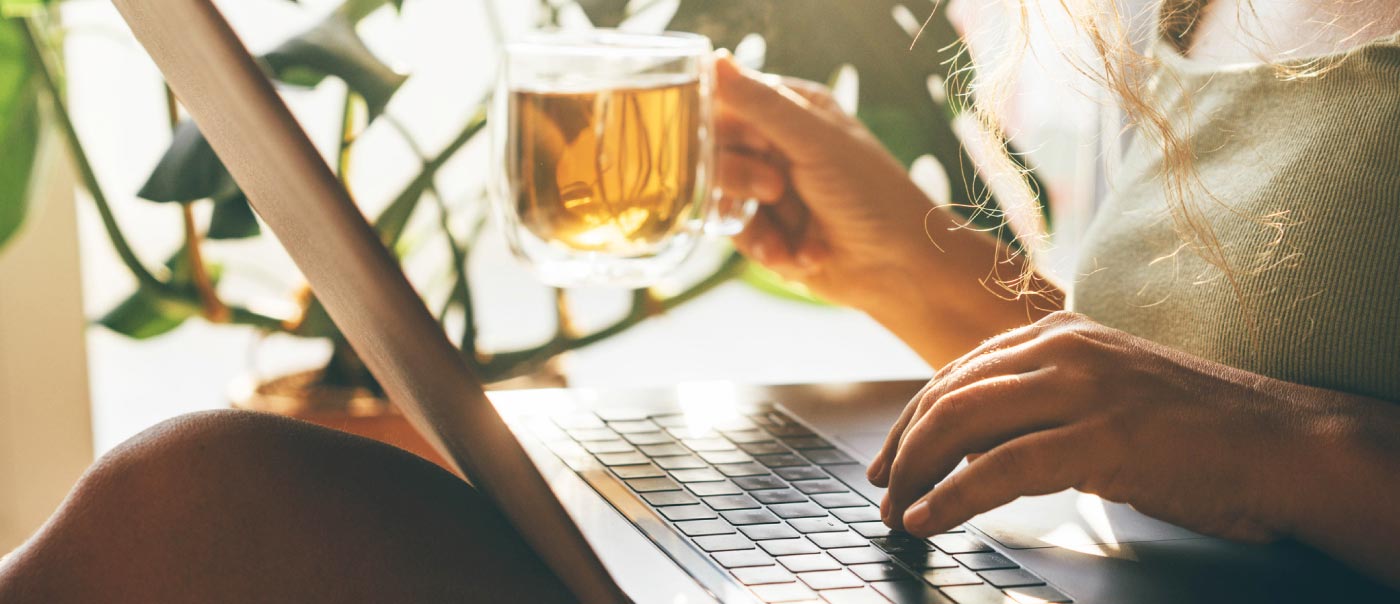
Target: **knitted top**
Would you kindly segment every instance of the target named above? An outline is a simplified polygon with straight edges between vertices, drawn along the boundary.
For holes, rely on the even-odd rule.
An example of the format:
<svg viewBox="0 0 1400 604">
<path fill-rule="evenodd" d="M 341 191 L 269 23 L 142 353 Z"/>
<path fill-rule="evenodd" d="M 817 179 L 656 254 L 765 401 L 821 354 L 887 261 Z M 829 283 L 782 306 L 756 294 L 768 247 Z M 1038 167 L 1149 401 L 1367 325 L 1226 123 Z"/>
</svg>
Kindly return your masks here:
<svg viewBox="0 0 1400 604">
<path fill-rule="evenodd" d="M 1160 146 L 1140 135 L 1125 154 L 1112 194 L 1089 228 L 1069 306 L 1101 323 L 1215 361 L 1289 382 L 1400 401 L 1400 37 L 1397 33 L 1330 58 L 1343 60 L 1319 78 L 1282 78 L 1271 65 L 1210 66 L 1183 56 L 1174 44 L 1162 39 L 1152 51 L 1162 64 L 1152 92 L 1179 132 L 1187 133 L 1200 183 L 1208 193 L 1193 190 L 1194 203 L 1212 226 L 1234 271 L 1234 282 L 1185 246 L 1167 210 Z M 1260 225 L 1271 220 L 1285 224 L 1281 231 Z"/>
</svg>

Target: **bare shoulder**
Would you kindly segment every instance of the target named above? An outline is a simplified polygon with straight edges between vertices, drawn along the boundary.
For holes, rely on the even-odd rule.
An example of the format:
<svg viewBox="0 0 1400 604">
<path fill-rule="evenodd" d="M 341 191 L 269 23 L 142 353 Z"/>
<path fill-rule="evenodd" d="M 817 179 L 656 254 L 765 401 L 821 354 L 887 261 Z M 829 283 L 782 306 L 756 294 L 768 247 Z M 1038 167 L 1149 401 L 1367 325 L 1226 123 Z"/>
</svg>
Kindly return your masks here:
<svg viewBox="0 0 1400 604">
<path fill-rule="evenodd" d="M 1395 10 L 1395 0 L 1210 0 L 1204 9 L 1189 52 L 1193 59 L 1223 63 L 1267 61 L 1322 55 L 1342 51 L 1400 31 L 1400 11 Z"/>
</svg>

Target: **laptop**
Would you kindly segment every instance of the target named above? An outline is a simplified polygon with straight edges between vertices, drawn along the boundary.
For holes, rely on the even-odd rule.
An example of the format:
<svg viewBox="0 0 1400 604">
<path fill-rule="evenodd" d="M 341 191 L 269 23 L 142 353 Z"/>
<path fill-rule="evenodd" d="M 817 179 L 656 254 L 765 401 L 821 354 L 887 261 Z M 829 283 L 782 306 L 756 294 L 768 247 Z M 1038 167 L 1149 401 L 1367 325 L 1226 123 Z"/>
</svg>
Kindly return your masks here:
<svg viewBox="0 0 1400 604">
<path fill-rule="evenodd" d="M 210 0 L 113 0 L 262 218 L 270 225 L 345 335 L 413 425 L 466 478 L 495 502 L 526 541 L 582 602 L 762 602 L 1031 603 L 1394 601 L 1392 592 L 1297 544 L 1250 546 L 1204 537 L 1135 512 L 1132 508 L 1072 491 L 1018 501 L 927 540 L 891 531 L 878 521 L 881 491 L 864 480 L 864 468 L 919 382 L 773 386 L 696 383 L 646 390 L 545 390 L 486 394 L 272 87 Z"/>
</svg>

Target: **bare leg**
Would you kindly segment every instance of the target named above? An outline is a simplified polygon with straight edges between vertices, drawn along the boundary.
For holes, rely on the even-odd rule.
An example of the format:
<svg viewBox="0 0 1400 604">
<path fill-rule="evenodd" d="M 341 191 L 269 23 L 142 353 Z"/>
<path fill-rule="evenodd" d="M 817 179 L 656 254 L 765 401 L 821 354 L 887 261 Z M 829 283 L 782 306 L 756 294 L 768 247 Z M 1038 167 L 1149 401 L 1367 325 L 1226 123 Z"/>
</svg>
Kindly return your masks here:
<svg viewBox="0 0 1400 604">
<path fill-rule="evenodd" d="M 557 578 L 548 571 L 486 498 L 456 477 L 421 459 L 380 443 L 273 416 L 227 411 L 189 415 L 147 430 L 97 462 L 41 531 L 0 566 L 0 602 L 426 602 L 451 601 L 554 602 L 571 600 Z"/>
</svg>

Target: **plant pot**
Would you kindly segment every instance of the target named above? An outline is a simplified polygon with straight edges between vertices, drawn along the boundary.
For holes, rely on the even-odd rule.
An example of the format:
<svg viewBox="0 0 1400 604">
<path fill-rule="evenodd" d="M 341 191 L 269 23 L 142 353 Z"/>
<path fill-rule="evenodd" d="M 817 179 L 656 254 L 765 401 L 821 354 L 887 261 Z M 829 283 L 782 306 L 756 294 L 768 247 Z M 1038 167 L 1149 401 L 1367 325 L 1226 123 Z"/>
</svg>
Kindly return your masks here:
<svg viewBox="0 0 1400 604">
<path fill-rule="evenodd" d="M 247 377 L 236 380 L 229 390 L 233 408 L 281 415 L 369 438 L 403 449 L 450 470 L 451 466 L 427 442 L 389 400 L 364 389 L 327 386 L 318 383 L 319 371 L 310 369 L 262 381 Z M 566 383 L 559 358 L 547 362 L 538 372 L 486 385 L 487 390 L 563 387 Z"/>
</svg>

